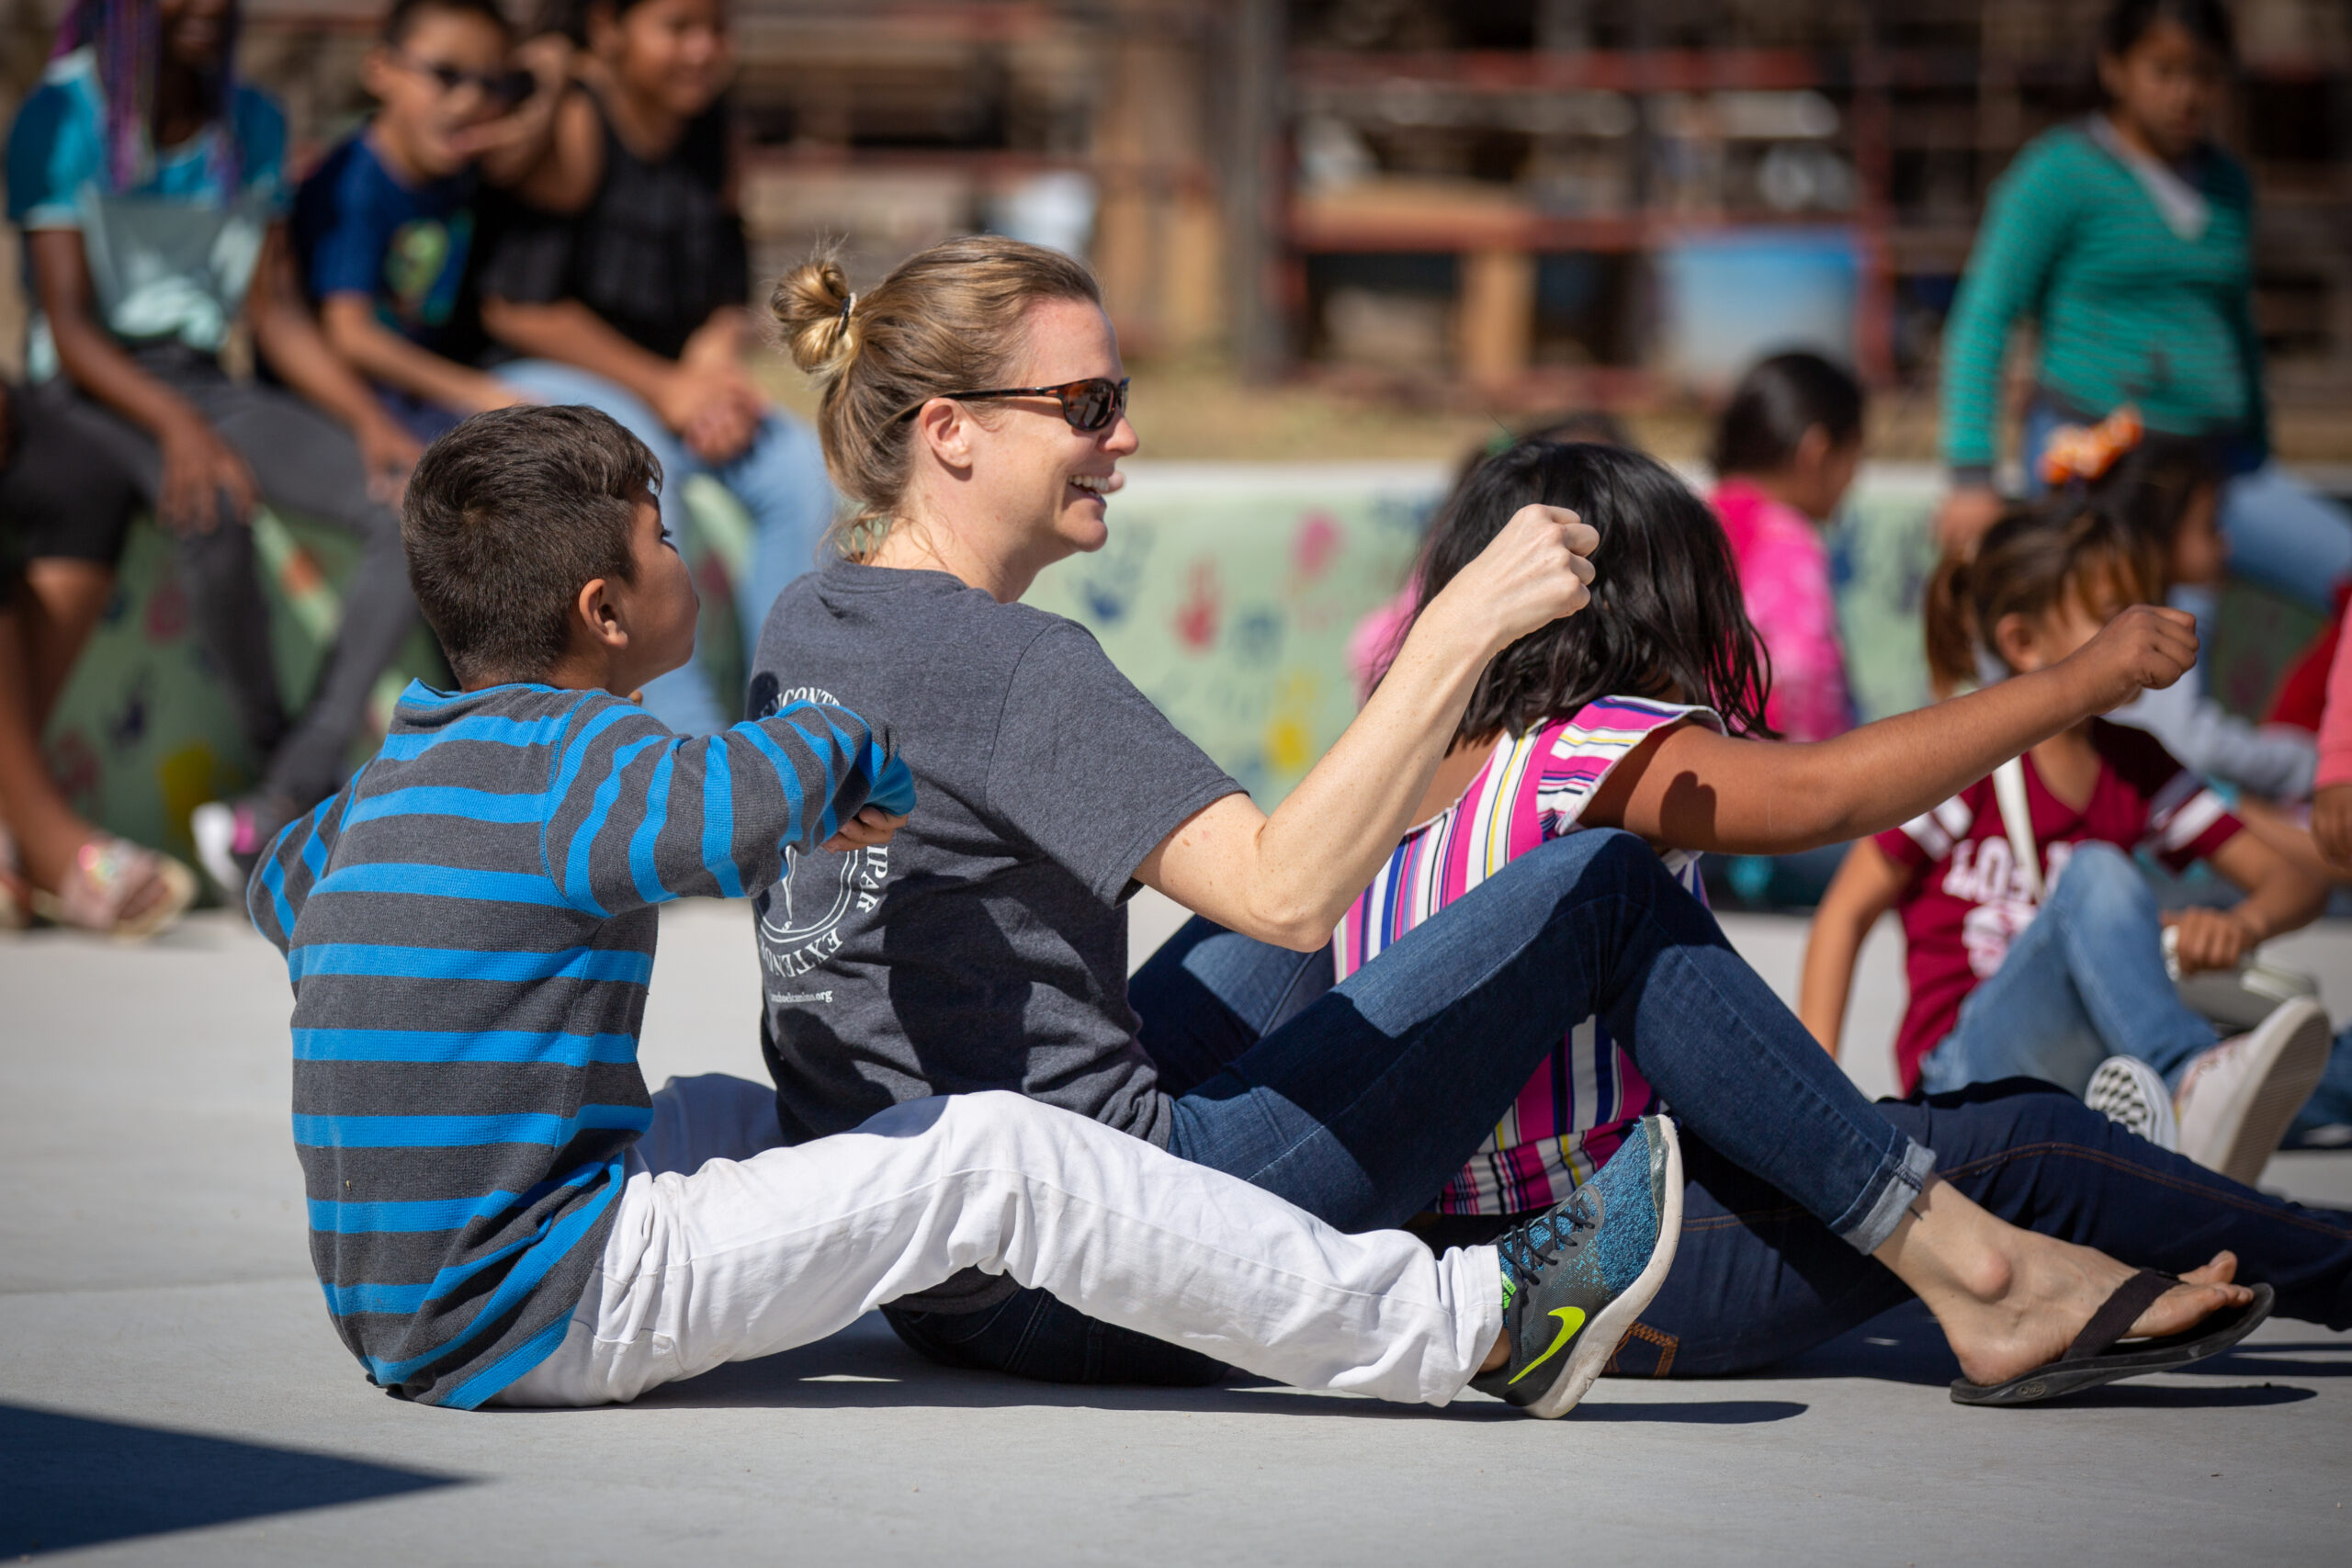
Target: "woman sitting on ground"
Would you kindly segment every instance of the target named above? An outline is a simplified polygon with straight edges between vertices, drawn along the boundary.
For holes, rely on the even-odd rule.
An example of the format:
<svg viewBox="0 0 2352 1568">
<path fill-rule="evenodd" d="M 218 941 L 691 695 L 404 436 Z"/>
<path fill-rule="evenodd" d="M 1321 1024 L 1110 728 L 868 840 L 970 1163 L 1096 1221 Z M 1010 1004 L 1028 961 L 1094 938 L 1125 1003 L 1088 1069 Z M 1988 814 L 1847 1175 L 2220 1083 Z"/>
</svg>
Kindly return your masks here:
<svg viewBox="0 0 2352 1568">
<path fill-rule="evenodd" d="M 985 236 L 932 247 L 853 301 L 838 266 L 812 262 L 779 284 L 774 305 L 796 360 L 822 384 L 820 429 L 835 480 L 861 509 L 845 558 L 788 588 L 769 616 L 754 665 L 754 711 L 802 695 L 888 711 L 924 807 L 886 852 L 809 855 L 754 902 L 766 989 L 763 1035 L 788 1142 L 850 1128 L 894 1102 L 942 1092 L 1005 1088 L 1052 1101 L 1278 1192 L 1348 1231 L 1401 1224 L 1462 1168 L 1573 1025 L 1596 1014 L 1696 1140 L 1779 1191 L 1823 1241 L 1883 1261 L 1933 1305 L 1974 1384 L 2004 1387 L 2052 1358 L 2133 1273 L 2105 1255 L 2008 1226 L 1933 1173 L 1927 1147 L 1864 1101 L 1654 855 L 1630 834 L 1580 833 L 1535 849 L 1344 984 L 1300 1006 L 1332 929 L 1411 824 L 1483 672 L 1585 603 L 1596 536 L 1571 513 L 1531 496 L 1433 591 L 1378 692 L 1326 757 L 1271 816 L 1169 724 L 1078 626 L 1016 603 L 1046 564 L 1105 543 L 1118 461 L 1136 449 L 1119 353 L 1091 274 L 1063 254 Z M 1219 1375 L 1197 1355 L 1118 1333 L 1040 1293 L 983 1274 L 891 1306 L 890 1322 L 933 1359 L 1061 1381 L 1198 1382 Z M 2185 626 L 2154 610 L 2127 621 L 2064 676 L 1978 701 L 1880 810 L 1893 821 L 2081 712 L 2178 673 L 2191 652 Z M 1207 916 L 1127 984 L 1125 896 L 1140 882 Z M 2222 1304 L 2230 1258 L 2154 1307 L 2165 1325 L 2188 1325 Z M 1620 635 L 1607 615 L 1572 622 L 1601 639 Z"/>
</svg>

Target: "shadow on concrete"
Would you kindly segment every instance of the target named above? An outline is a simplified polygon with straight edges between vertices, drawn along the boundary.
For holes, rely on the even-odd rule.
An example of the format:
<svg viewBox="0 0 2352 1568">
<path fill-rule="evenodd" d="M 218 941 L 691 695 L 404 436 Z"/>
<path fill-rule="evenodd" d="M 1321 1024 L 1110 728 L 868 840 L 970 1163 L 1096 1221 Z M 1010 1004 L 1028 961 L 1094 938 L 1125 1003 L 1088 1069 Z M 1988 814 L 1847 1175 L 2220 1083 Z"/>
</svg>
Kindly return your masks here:
<svg viewBox="0 0 2352 1568">
<path fill-rule="evenodd" d="M 2290 1342 L 2264 1341 L 2239 1345 L 2227 1353 L 2178 1370 L 2183 1373 L 2236 1377 L 2267 1376 L 2308 1377 L 2352 1377 L 2352 1338 L 2334 1342 Z M 2298 1359 L 2288 1352 L 2335 1352 L 2336 1359 Z"/>
<path fill-rule="evenodd" d="M 12 1557 L 369 1500 L 453 1484 L 464 1479 L 329 1455 L 0 1404 L 0 1556 Z"/>
<path fill-rule="evenodd" d="M 1237 1372 L 1227 1384 L 1189 1388 L 1058 1384 L 935 1366 L 908 1349 L 876 1314 L 823 1341 L 759 1359 L 738 1363 L 650 1393 L 632 1408 L 953 1409 L 1027 1407 L 1292 1416 L 1325 1419 L 1482 1422 L 1526 1419 L 1505 1404 L 1473 1396 L 1440 1411 L 1367 1399 L 1316 1396 Z M 1782 1400 L 1709 1400 L 1669 1402 L 1586 1402 L 1569 1419 L 1677 1424 L 1736 1425 L 1786 1420 L 1805 1412 L 1806 1404 Z"/>
<path fill-rule="evenodd" d="M 1958 1364 L 1938 1324 L 1925 1306 L 1915 1301 L 1893 1309 L 1836 1338 L 1770 1367 L 1766 1374 L 1777 1378 L 1852 1378 L 1944 1387 L 1960 1375 Z"/>
</svg>

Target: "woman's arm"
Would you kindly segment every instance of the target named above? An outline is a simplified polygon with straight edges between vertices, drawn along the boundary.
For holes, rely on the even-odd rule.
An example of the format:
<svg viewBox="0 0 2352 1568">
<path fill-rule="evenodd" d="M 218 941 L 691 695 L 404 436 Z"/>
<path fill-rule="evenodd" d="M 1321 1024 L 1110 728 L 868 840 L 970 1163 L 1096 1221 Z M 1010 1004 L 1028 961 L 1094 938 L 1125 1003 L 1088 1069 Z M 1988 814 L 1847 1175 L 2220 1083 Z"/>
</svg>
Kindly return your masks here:
<svg viewBox="0 0 2352 1568">
<path fill-rule="evenodd" d="M 1401 838 L 1461 719 L 1476 681 L 1491 657 L 1521 637 L 1586 606 L 1596 534 L 1569 511 L 1533 505 L 1521 510 L 1478 558 L 1426 607 L 1377 691 L 1333 747 L 1270 817 L 1241 795 L 1229 795 L 1193 816 L 1148 853 L 1135 873 L 1137 879 L 1225 926 L 1268 942 L 1308 952 L 1320 945 Z"/>
<path fill-rule="evenodd" d="M 2255 832 L 2242 829 L 2227 840 L 2209 857 L 2215 870 L 2247 893 L 2232 909 L 2188 908 L 2166 915 L 2166 923 L 2177 930 L 2177 954 L 2182 973 L 2234 968 L 2247 953 L 2266 940 L 2309 923 L 2323 909 L 2329 891 L 2325 883 L 2293 865 L 2287 857 Z"/>
<path fill-rule="evenodd" d="M 339 293 L 327 296 L 320 305 L 320 326 L 329 344 L 357 373 L 376 382 L 401 389 L 455 411 L 481 412 L 523 401 L 523 397 L 491 376 L 436 355 L 384 326 L 377 316 L 374 302 L 363 294 Z"/>
<path fill-rule="evenodd" d="M 422 446 L 389 417 L 372 392 L 326 343 L 300 294 L 286 227 L 281 222 L 270 228 L 248 302 L 256 349 L 288 385 L 345 424 L 356 441 L 374 490 L 381 499 L 398 486 L 422 452 Z"/>
<path fill-rule="evenodd" d="M 1812 922 L 1803 964 L 1797 1015 L 1833 1058 L 1840 1055 L 1843 1023 L 1858 954 L 1871 927 L 1899 899 L 1910 874 L 1883 853 L 1872 839 L 1861 839 L 1852 846 L 1823 897 Z"/>
<path fill-rule="evenodd" d="M 96 316 L 83 238 L 76 230 L 35 230 L 26 236 L 35 289 L 65 374 L 84 391 L 155 437 L 161 449 L 162 479 L 156 503 L 157 520 L 172 532 L 208 532 L 220 521 L 220 497 L 226 495 L 234 518 L 244 521 L 258 502 L 258 488 L 246 463 L 183 397 L 142 369 Z"/>
<path fill-rule="evenodd" d="M 2145 687 L 2168 685 L 2195 661 L 2194 620 L 2184 612 L 2141 604 L 2125 610 L 2078 652 L 2049 669 L 2004 680 L 1988 689 L 1861 727 L 1824 742 L 1778 743 L 1731 739 L 1697 725 L 1681 725 L 1618 762 L 1579 816 L 1584 826 L 1621 827 L 1650 840 L 1687 850 L 1745 854 L 1784 853 L 1851 840 L 1894 827 L 1932 807 L 2007 761 L 2089 716 L 2112 709 Z"/>
</svg>

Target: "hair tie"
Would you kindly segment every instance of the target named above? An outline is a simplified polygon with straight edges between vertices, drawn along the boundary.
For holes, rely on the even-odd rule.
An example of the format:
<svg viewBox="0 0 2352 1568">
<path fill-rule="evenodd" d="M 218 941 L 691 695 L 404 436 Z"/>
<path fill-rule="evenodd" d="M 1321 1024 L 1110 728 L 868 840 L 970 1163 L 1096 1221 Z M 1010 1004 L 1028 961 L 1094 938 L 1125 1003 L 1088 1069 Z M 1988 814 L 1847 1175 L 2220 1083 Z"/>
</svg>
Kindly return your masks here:
<svg viewBox="0 0 2352 1568">
<path fill-rule="evenodd" d="M 854 291 L 846 299 L 837 319 L 837 330 L 846 326 L 858 296 Z"/>
<path fill-rule="evenodd" d="M 2144 426 L 2135 407 L 2126 404 L 2095 425 L 2065 425 L 2054 430 L 2045 445 L 2041 462 L 2041 479 L 2053 489 L 2075 483 L 2087 484 L 2100 479 L 2122 456 L 2141 443 Z"/>
</svg>

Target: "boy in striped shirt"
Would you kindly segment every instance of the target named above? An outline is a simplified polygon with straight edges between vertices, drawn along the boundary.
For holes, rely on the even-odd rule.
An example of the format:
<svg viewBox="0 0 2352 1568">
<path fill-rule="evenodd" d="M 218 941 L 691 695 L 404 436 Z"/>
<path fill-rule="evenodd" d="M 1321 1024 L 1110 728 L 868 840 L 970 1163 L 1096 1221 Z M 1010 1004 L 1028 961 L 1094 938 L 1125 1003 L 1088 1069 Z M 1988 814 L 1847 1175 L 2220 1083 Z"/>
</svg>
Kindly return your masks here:
<svg viewBox="0 0 2352 1568">
<path fill-rule="evenodd" d="M 1610 1246 L 1588 1247 L 1600 1208 L 1547 1214 L 1501 1246 L 1431 1254 L 1401 1232 L 1343 1236 L 1267 1192 L 1088 1120 L 1004 1092 L 909 1101 L 847 1134 L 784 1148 L 771 1089 L 712 1075 L 648 1092 L 635 1055 L 662 901 L 693 895 L 737 897 L 786 876 L 795 852 L 886 843 L 915 801 L 886 730 L 844 708 L 803 703 L 706 738 L 678 738 L 623 695 L 690 657 L 696 596 L 661 526 L 650 454 L 605 415 L 583 408 L 524 407 L 475 416 L 433 446 L 410 480 L 403 527 L 412 582 L 461 683 L 455 694 L 411 685 L 379 756 L 269 846 L 247 890 L 254 922 L 286 955 L 294 989 L 294 1133 L 306 1179 L 312 1254 L 336 1328 L 372 1382 L 401 1396 L 451 1406 L 595 1404 L 824 1337 L 874 1307 L 975 1267 L 1049 1290 L 1090 1314 L 1295 1383 L 1443 1404 L 1482 1370 L 1515 1383 L 1552 1356 L 1529 1354 L 1521 1320 L 1590 1310 L 1607 1345 L 1655 1292 L 1673 1251 L 1667 1195 L 1680 1190 L 1670 1127 L 1652 1118 L 1594 1185 L 1611 1188 Z M 1510 1393 L 1541 1414 L 1559 1414 L 1599 1368 L 1580 1353 Z"/>
</svg>

